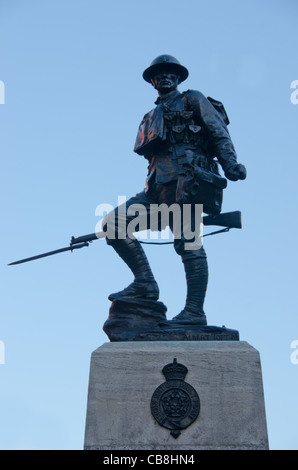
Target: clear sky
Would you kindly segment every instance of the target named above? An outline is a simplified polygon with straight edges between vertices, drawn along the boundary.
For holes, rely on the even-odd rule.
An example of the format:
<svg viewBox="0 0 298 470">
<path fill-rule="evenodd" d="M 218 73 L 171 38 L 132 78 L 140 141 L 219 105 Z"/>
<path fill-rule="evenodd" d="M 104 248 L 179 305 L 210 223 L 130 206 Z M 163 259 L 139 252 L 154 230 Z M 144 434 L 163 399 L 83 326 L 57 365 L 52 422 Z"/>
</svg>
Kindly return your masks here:
<svg viewBox="0 0 298 470">
<path fill-rule="evenodd" d="M 13 267 L 6 266 L 9 262 L 69 245 L 70 237 L 93 232 L 98 221 L 94 210 L 101 203 L 117 204 L 118 196 L 130 197 L 144 188 L 147 166 L 146 161 L 132 152 L 138 126 L 144 114 L 154 107 L 156 91 L 142 79 L 142 72 L 157 55 L 172 54 L 189 69 L 190 76 L 178 89 L 195 89 L 224 103 L 231 122 L 229 129 L 241 163 L 247 166 L 248 180 L 229 184 L 224 195 L 223 211 L 242 210 L 243 229 L 208 238 L 203 242 L 209 259 L 210 279 L 205 307 L 209 324 L 238 329 L 241 337 L 259 351 L 261 356 L 269 436 L 271 449 L 298 449 L 297 420 L 298 365 L 291 362 L 291 343 L 298 339 L 297 292 L 297 140 L 298 106 L 291 102 L 291 83 L 298 79 L 297 54 L 298 34 L 297 23 L 298 5 L 296 0 L 193 0 L 179 1 L 93 0 L 0 0 L 0 79 L 5 88 L 5 104 L 0 104 L 1 154 L 0 189 L 1 193 L 0 340 L 6 364 L 0 364 L 0 449 L 81 449 L 83 445 L 90 355 L 97 348 L 109 340 L 101 328 L 111 307 L 107 295 L 131 283 L 131 274 L 112 249 L 102 241 L 96 241 L 88 248 Z M 167 305 L 169 319 L 180 311 L 185 302 L 185 281 L 182 263 L 171 246 L 161 247 L 147 246 L 146 251 L 161 290 L 161 300 Z"/>
</svg>

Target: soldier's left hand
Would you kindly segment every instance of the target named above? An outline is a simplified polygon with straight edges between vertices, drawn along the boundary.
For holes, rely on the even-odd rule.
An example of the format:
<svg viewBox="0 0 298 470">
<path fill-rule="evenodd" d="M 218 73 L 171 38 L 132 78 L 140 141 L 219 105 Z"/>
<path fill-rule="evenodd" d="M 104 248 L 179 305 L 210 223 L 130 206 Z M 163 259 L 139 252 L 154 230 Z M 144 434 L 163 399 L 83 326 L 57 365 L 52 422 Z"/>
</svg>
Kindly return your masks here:
<svg viewBox="0 0 298 470">
<path fill-rule="evenodd" d="M 229 168 L 225 173 L 225 175 L 228 179 L 232 181 L 243 180 L 245 179 L 247 174 L 245 166 L 239 163 L 234 166 Z"/>
</svg>

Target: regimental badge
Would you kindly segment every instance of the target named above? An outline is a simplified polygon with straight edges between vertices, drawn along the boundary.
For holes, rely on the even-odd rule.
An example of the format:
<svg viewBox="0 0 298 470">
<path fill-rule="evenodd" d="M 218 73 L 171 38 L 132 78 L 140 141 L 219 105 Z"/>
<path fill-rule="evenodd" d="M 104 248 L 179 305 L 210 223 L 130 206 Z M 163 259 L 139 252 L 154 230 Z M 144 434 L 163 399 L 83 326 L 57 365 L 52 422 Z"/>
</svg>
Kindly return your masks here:
<svg viewBox="0 0 298 470">
<path fill-rule="evenodd" d="M 153 394 L 151 400 L 151 412 L 154 418 L 161 426 L 171 430 L 171 434 L 174 438 L 178 438 L 182 430 L 186 428 L 190 425 L 198 418 L 200 410 L 200 399 L 195 389 L 184 380 L 188 371 L 187 367 L 177 362 L 175 357 L 173 362 L 165 366 L 162 371 L 167 380 L 157 388 Z"/>
</svg>

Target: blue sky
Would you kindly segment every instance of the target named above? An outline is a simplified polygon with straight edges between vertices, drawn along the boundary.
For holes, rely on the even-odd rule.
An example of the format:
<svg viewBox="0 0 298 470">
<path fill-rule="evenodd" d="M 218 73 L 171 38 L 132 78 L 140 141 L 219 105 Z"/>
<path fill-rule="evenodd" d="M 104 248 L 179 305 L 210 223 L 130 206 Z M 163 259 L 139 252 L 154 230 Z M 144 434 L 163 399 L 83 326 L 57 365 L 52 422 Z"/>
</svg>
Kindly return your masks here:
<svg viewBox="0 0 298 470">
<path fill-rule="evenodd" d="M 205 307 L 209 324 L 238 329 L 241 337 L 261 353 L 270 447 L 274 449 L 298 449 L 297 422 L 298 365 L 291 363 L 291 343 L 298 339 L 297 292 L 297 140 L 298 105 L 291 103 L 291 83 L 298 78 L 297 55 L 297 2 L 289 0 L 211 1 L 152 1 L 50 0 L 0 0 L 0 80 L 5 84 L 5 104 L 0 106 L 1 137 L 0 141 L 1 169 L 0 175 L 1 207 L 1 266 L 0 340 L 5 346 L 5 364 L 0 364 L 0 449 L 81 449 L 83 445 L 90 353 L 109 339 L 101 329 L 109 310 L 108 294 L 125 286 L 132 280 L 128 269 L 104 241 L 97 241 L 88 248 L 14 267 L 6 267 L 11 261 L 68 245 L 70 237 L 93 232 L 98 219 L 95 215 L 96 206 L 103 203 L 117 205 L 118 195 L 130 197 L 144 188 L 147 162 L 132 152 L 138 125 L 144 114 L 155 106 L 156 91 L 142 79 L 142 72 L 156 56 L 165 53 L 175 55 L 189 70 L 190 76 L 178 89 L 195 89 L 224 102 L 231 122 L 229 129 L 240 161 L 247 166 L 248 176 L 245 182 L 229 183 L 224 195 L 223 211 L 242 210 L 243 229 L 208 238 L 204 243 L 209 262 L 210 278 Z M 162 247 L 147 246 L 146 251 L 161 290 L 161 300 L 168 306 L 168 318 L 172 318 L 185 304 L 185 282 L 182 264 L 171 246 Z"/>
</svg>

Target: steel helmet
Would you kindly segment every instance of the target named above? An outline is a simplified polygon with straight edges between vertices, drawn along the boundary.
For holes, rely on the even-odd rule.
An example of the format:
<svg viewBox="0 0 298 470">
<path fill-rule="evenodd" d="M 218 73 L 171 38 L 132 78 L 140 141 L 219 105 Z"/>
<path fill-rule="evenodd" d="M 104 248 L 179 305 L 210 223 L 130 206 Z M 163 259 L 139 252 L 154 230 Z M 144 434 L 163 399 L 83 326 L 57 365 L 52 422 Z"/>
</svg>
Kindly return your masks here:
<svg viewBox="0 0 298 470">
<path fill-rule="evenodd" d="M 162 66 L 167 65 L 171 71 L 172 70 L 179 75 L 179 84 L 188 78 L 189 72 L 185 67 L 181 65 L 179 61 L 173 56 L 164 54 L 159 56 L 153 60 L 149 67 L 143 72 L 143 79 L 149 83 L 151 79 L 154 75 Z"/>
</svg>

